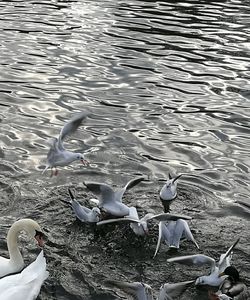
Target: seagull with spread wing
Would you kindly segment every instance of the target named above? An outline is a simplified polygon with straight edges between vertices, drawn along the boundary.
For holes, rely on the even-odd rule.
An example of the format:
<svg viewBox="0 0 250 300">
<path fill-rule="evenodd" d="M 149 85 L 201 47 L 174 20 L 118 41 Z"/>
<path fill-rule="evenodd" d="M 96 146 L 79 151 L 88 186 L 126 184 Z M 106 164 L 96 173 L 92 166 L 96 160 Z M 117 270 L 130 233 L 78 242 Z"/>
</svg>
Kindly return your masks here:
<svg viewBox="0 0 250 300">
<path fill-rule="evenodd" d="M 155 257 L 160 247 L 161 241 L 165 241 L 166 244 L 171 248 L 179 249 L 181 239 L 185 238 L 186 239 L 192 241 L 199 250 L 199 247 L 193 236 L 191 231 L 187 222 L 184 218 L 180 218 L 176 220 L 171 220 L 167 222 L 163 221 L 159 222 L 159 229 L 158 240 L 154 256 Z"/>
<path fill-rule="evenodd" d="M 140 282 L 136 282 L 130 283 L 121 281 L 113 280 L 108 280 L 105 282 L 111 286 L 114 286 L 120 288 L 120 289 L 125 291 L 127 294 L 131 295 L 133 299 L 140 300 L 152 300 L 154 299 L 153 292 L 152 288 L 148 285 L 144 283 Z M 156 298 L 159 300 L 174 300 L 179 298 L 185 291 L 188 287 L 194 283 L 194 279 L 190 281 L 181 282 L 175 283 L 166 283 L 161 286 L 158 297 Z"/>
<path fill-rule="evenodd" d="M 83 182 L 83 183 L 89 190 L 93 192 L 93 194 L 97 195 L 99 199 L 96 201 L 100 209 L 104 211 L 107 215 L 109 215 L 117 217 L 121 217 L 129 215 L 130 210 L 128 206 L 123 203 L 122 202 L 122 198 L 125 192 L 133 187 L 138 184 L 145 179 L 143 176 L 131 180 L 122 188 L 119 189 L 115 191 L 113 189 L 110 185 L 104 183 L 90 182 Z"/>
<path fill-rule="evenodd" d="M 200 254 L 176 257 L 168 259 L 167 261 L 171 263 L 175 262 L 188 265 L 190 266 L 194 265 L 198 266 L 209 265 L 211 268 L 210 274 L 199 277 L 196 280 L 195 285 L 196 285 L 219 286 L 225 280 L 226 276 L 218 276 L 229 266 L 230 266 L 232 255 L 233 250 L 240 240 L 238 238 L 237 241 L 232 245 L 229 248 L 225 253 L 221 255 L 218 263 L 216 263 L 215 259 L 206 255 Z"/>
<path fill-rule="evenodd" d="M 192 219 L 192 218 L 188 216 L 182 215 L 163 213 L 159 214 L 147 213 L 144 217 L 140 218 L 139 218 L 137 210 L 135 207 L 129 207 L 129 215 L 122 218 L 110 219 L 101 221 L 97 223 L 98 226 L 112 223 L 121 222 L 126 223 L 124 222 L 130 223 L 130 226 L 136 235 L 143 236 L 147 234 L 148 234 L 148 222 L 155 219 L 156 220 L 160 221 L 165 220 L 163 221 L 171 220 L 175 221 L 179 219 L 184 219 L 188 220 Z"/>
<path fill-rule="evenodd" d="M 51 168 L 51 177 L 58 174 L 57 166 L 66 166 L 77 160 L 81 161 L 81 162 L 86 165 L 89 163 L 85 159 L 83 154 L 79 153 L 72 152 L 65 149 L 63 143 L 67 137 L 74 133 L 86 118 L 89 113 L 85 111 L 72 116 L 74 117 L 71 120 L 65 124 L 61 130 L 58 138 L 53 138 L 51 141 L 51 146 L 49 151 L 47 155 L 47 161 L 45 169 L 43 170 L 43 174 L 47 169 Z"/>
</svg>

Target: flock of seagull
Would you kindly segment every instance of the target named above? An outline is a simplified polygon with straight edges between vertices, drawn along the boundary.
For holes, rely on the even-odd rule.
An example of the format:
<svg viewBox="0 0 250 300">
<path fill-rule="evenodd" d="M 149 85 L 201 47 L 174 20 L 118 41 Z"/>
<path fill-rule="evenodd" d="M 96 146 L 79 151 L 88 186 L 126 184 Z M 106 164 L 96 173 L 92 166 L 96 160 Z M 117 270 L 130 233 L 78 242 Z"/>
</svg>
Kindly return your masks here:
<svg viewBox="0 0 250 300">
<path fill-rule="evenodd" d="M 96 205 L 91 209 L 80 204 L 70 189 L 68 189 L 70 200 L 65 202 L 70 205 L 76 216 L 82 223 L 93 223 L 100 227 L 112 223 L 128 223 L 135 235 L 146 236 L 149 230 L 148 225 L 151 220 L 159 221 L 158 240 L 153 258 L 157 255 L 160 246 L 163 241 L 171 248 L 178 249 L 183 238 L 192 241 L 198 250 L 199 248 L 188 225 L 189 216 L 170 213 L 170 205 L 177 195 L 177 182 L 181 175 L 174 177 L 169 176 L 160 192 L 159 197 L 162 203 L 164 212 L 159 214 L 148 213 L 140 218 L 136 208 L 128 206 L 122 202 L 124 193 L 144 180 L 144 176 L 132 179 L 123 187 L 115 190 L 109 184 L 94 182 L 84 182 L 85 187 L 93 193 L 99 199 L 89 199 Z M 0 257 L 0 300 L 31 300 L 36 298 L 44 281 L 49 275 L 46 269 L 46 260 L 42 250 L 35 261 L 25 268 L 23 258 L 18 247 L 18 237 L 21 231 L 25 231 L 28 236 L 35 238 L 39 246 L 44 246 L 43 233 L 38 223 L 30 219 L 22 219 L 15 222 L 9 230 L 7 237 L 7 243 L 10 259 Z M 174 257 L 166 260 L 170 263 L 175 263 L 198 266 L 209 265 L 211 269 L 210 274 L 199 277 L 195 280 L 173 283 L 166 283 L 161 286 L 158 297 L 159 300 L 171 300 L 178 299 L 190 285 L 204 285 L 218 288 L 217 292 L 209 292 L 209 298 L 213 300 L 250 300 L 250 292 L 245 284 L 239 279 L 239 273 L 235 267 L 231 266 L 231 262 L 233 251 L 239 240 L 238 238 L 220 258 L 217 263 L 214 258 L 201 254 Z M 43 173 L 51 168 L 51 176 L 58 176 L 58 166 L 66 166 L 77 160 L 87 165 L 88 163 L 83 154 L 66 150 L 63 144 L 67 137 L 73 134 L 87 117 L 89 112 L 82 112 L 73 116 L 71 120 L 64 125 L 58 137 L 50 141 L 50 149 L 47 155 L 47 163 Z M 149 285 L 139 282 L 125 282 L 114 280 L 107 280 L 106 284 L 122 289 L 137 300 L 150 300 L 154 298 L 152 289 Z"/>
</svg>

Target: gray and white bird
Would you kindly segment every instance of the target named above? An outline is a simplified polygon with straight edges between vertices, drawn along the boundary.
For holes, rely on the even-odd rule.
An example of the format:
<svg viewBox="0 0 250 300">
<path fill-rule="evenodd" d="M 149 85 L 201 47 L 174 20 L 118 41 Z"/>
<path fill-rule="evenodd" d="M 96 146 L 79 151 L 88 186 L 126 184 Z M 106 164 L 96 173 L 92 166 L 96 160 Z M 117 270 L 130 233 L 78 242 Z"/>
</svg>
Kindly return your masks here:
<svg viewBox="0 0 250 300">
<path fill-rule="evenodd" d="M 98 226 L 112 223 L 121 222 L 125 222 L 130 223 L 130 226 L 136 235 L 143 236 L 147 234 L 148 234 L 148 222 L 154 219 L 160 221 L 165 220 L 163 221 L 172 220 L 185 219 L 189 220 L 193 218 L 183 215 L 164 213 L 158 214 L 156 215 L 152 213 L 147 213 L 144 217 L 140 218 L 139 218 L 137 210 L 135 207 L 129 207 L 129 215 L 122 218 L 110 219 L 101 221 L 97 223 Z"/>
<path fill-rule="evenodd" d="M 102 183 L 92 182 L 83 182 L 83 184 L 99 198 L 97 202 L 98 206 L 102 210 L 108 215 L 119 217 L 128 216 L 130 211 L 128 206 L 123 203 L 122 202 L 122 198 L 125 192 L 133 187 L 138 184 L 145 179 L 143 176 L 131 180 L 122 188 L 121 188 L 116 191 L 114 191 L 112 187 L 110 185 Z"/>
<path fill-rule="evenodd" d="M 83 164 L 87 165 L 88 161 L 84 157 L 83 153 L 77 153 L 69 151 L 64 148 L 63 143 L 67 137 L 74 133 L 86 118 L 89 113 L 85 111 L 74 115 L 70 121 L 65 124 L 61 130 L 58 138 L 53 138 L 51 141 L 51 146 L 49 151 L 47 155 L 47 161 L 46 166 L 42 173 L 44 173 L 47 169 L 51 168 L 51 177 L 58 174 L 57 166 L 66 166 L 77 160 L 81 161 Z"/>
<path fill-rule="evenodd" d="M 211 257 L 201 254 L 182 256 L 171 258 L 166 261 L 171 262 L 169 263 L 175 262 L 188 265 L 190 266 L 195 265 L 199 266 L 208 265 L 211 267 L 210 274 L 199 277 L 196 280 L 195 285 L 217 286 L 219 287 L 224 280 L 225 280 L 226 276 L 221 276 L 220 278 L 219 274 L 223 272 L 228 266 L 230 266 L 232 255 L 233 250 L 240 240 L 238 238 L 237 241 L 232 245 L 229 248 L 225 253 L 221 255 L 218 263 Z"/>
<path fill-rule="evenodd" d="M 140 300 L 152 300 L 154 299 L 152 287 L 148 285 L 141 282 L 135 282 L 131 283 L 120 281 L 112 280 L 108 280 L 105 282 L 109 284 L 109 285 L 117 287 L 125 291 L 125 292 L 133 297 L 133 299 Z M 166 283 L 161 286 L 158 297 L 156 298 L 159 300 L 174 300 L 179 298 L 185 291 L 188 287 L 194 283 L 194 280 L 190 281 L 189 281 L 174 283 Z"/>
<path fill-rule="evenodd" d="M 90 209 L 80 204 L 75 198 L 72 193 L 70 189 L 68 189 L 69 194 L 71 199 L 70 202 L 69 202 L 76 216 L 81 222 L 86 223 L 95 223 L 99 221 L 100 219 L 101 212 L 99 208 L 97 207 Z"/>
<path fill-rule="evenodd" d="M 159 229 L 158 240 L 154 256 L 155 257 L 160 247 L 161 242 L 164 241 L 171 248 L 179 249 L 180 245 L 180 241 L 184 238 L 193 242 L 198 249 L 199 249 L 199 247 L 192 234 L 188 224 L 184 219 L 185 218 L 181 218 L 176 220 L 165 222 L 161 221 L 160 223 L 159 221 Z"/>
<path fill-rule="evenodd" d="M 172 177 L 169 173 L 169 178 L 165 183 L 161 190 L 160 191 L 160 199 L 162 203 L 164 208 L 164 212 L 166 213 L 170 211 L 170 205 L 172 202 L 177 196 L 177 180 L 183 175 L 181 174 L 173 178 Z"/>
</svg>

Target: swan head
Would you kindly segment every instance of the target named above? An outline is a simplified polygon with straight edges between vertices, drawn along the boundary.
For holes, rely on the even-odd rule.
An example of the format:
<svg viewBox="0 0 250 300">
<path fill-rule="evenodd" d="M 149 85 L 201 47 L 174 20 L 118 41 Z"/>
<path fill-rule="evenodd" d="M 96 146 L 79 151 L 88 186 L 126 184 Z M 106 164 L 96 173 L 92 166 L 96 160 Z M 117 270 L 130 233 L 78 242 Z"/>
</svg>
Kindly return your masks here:
<svg viewBox="0 0 250 300">
<path fill-rule="evenodd" d="M 35 238 L 35 239 L 40 247 L 43 247 L 44 245 L 44 235 L 40 226 L 37 222 L 31 219 L 22 219 L 17 221 L 11 226 L 18 232 L 25 231 L 29 237 L 30 236 L 31 238 Z"/>
</svg>

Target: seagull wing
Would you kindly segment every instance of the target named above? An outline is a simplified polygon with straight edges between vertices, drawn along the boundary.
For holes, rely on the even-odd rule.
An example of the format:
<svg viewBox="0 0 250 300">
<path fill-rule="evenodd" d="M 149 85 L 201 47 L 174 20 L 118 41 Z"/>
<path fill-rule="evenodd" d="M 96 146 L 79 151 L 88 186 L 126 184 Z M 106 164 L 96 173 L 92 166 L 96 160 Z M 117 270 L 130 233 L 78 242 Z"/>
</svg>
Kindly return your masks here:
<svg viewBox="0 0 250 300">
<path fill-rule="evenodd" d="M 226 252 L 227 253 L 222 254 L 220 257 L 220 259 L 218 263 L 219 272 L 223 272 L 226 268 L 226 267 L 230 265 L 230 264 L 232 253 L 235 247 L 238 243 L 240 239 L 239 237 L 234 243 L 235 244 L 232 244 Z"/>
<path fill-rule="evenodd" d="M 194 254 L 196 255 L 191 255 L 175 257 L 173 258 L 167 259 L 168 262 L 175 262 L 187 265 L 198 265 L 196 266 L 210 265 L 213 270 L 215 266 L 215 260 L 212 258 L 208 256 L 201 254 Z"/>
<path fill-rule="evenodd" d="M 160 289 L 159 297 L 158 300 L 169 300 L 173 299 L 173 300 L 181 296 L 187 288 L 195 282 L 193 279 L 192 281 L 188 281 L 175 283 L 165 283 Z"/>
<path fill-rule="evenodd" d="M 182 215 L 166 213 L 162 213 L 160 214 L 155 215 L 151 214 L 152 215 L 148 217 L 147 220 L 155 219 L 161 221 L 175 221 L 179 219 L 190 220 L 193 218 L 185 215 Z"/>
<path fill-rule="evenodd" d="M 121 202 L 122 202 L 122 198 L 125 192 L 130 189 L 137 185 L 138 184 L 142 181 L 146 179 L 142 176 L 141 177 L 135 178 L 129 181 L 124 187 L 120 189 L 115 192 L 115 200 Z"/>
<path fill-rule="evenodd" d="M 166 226 L 170 228 L 168 228 L 170 232 L 171 236 L 170 246 L 175 246 L 173 247 L 179 248 L 180 241 L 183 236 L 184 230 L 185 230 L 184 223 L 186 221 L 178 219 L 180 220 L 174 221 L 173 221 Z M 174 223 L 174 227 L 173 225 Z"/>
<path fill-rule="evenodd" d="M 132 299 L 141 300 L 149 300 L 149 298 L 147 296 L 147 292 L 146 290 L 149 286 L 142 283 L 138 282 L 129 283 L 120 281 L 112 280 L 106 280 L 106 284 L 107 282 L 108 284 L 119 288 L 123 290 L 129 294 L 134 298 Z"/>
<path fill-rule="evenodd" d="M 107 224 L 119 222 L 134 223 L 140 223 L 140 221 L 138 220 L 133 219 L 135 218 L 125 217 L 123 218 L 111 219 L 105 220 L 98 222 L 97 223 L 98 226 Z"/>
<path fill-rule="evenodd" d="M 195 239 L 194 238 L 192 233 L 187 222 L 183 220 L 184 234 L 186 238 L 186 239 L 192 241 L 196 246 L 198 250 L 199 248 L 199 247 Z"/>
<path fill-rule="evenodd" d="M 75 114 L 63 127 L 59 135 L 59 148 L 63 147 L 62 146 L 62 142 L 64 141 L 66 137 L 74 133 L 89 114 L 87 111 L 83 111 L 83 112 Z"/>
<path fill-rule="evenodd" d="M 58 140 L 57 138 L 53 138 L 49 140 L 50 148 L 47 155 L 47 163 L 45 168 L 42 173 L 43 173 L 50 167 L 52 167 L 56 166 L 56 163 L 61 160 L 61 155 L 60 151 L 58 147 Z"/>
<path fill-rule="evenodd" d="M 158 228 L 159 227 L 158 235 L 158 239 L 156 248 L 153 258 L 155 257 L 159 250 L 161 242 L 163 239 L 164 237 L 169 243 L 170 238 L 170 234 L 164 222 L 159 222 Z"/>
<path fill-rule="evenodd" d="M 88 183 L 84 182 L 82 183 L 92 192 L 99 197 L 100 201 L 99 206 L 102 206 L 103 204 L 107 204 L 114 201 L 114 192 L 112 188 L 108 185 L 103 183 L 91 182 Z"/>
</svg>

